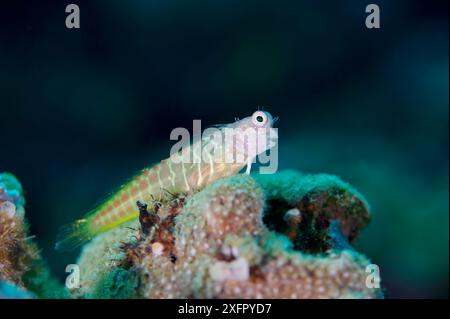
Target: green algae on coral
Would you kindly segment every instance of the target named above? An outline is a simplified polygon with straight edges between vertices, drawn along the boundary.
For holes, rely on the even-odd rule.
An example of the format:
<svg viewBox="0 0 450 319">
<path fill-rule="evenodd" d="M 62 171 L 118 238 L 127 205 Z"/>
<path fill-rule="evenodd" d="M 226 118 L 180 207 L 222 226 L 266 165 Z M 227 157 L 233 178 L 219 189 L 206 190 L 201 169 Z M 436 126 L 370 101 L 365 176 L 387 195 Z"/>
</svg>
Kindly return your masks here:
<svg viewBox="0 0 450 319">
<path fill-rule="evenodd" d="M 111 290 L 115 286 L 110 284 L 111 281 L 107 275 L 113 272 L 117 264 L 123 261 L 125 255 L 121 250 L 122 243 L 132 244 L 136 240 L 134 233 L 131 229 L 138 228 L 138 221 L 131 221 L 123 226 L 112 230 L 96 237 L 89 243 L 84 246 L 81 254 L 77 262 L 80 268 L 80 288 L 71 289 L 70 292 L 73 297 L 94 298 L 106 298 L 115 294 Z"/>
<path fill-rule="evenodd" d="M 342 232 L 350 242 L 356 238 L 361 230 L 370 221 L 369 206 L 365 198 L 355 189 L 336 176 L 326 174 L 306 175 L 293 171 L 285 171 L 274 175 L 260 175 L 255 177 L 266 195 L 267 205 L 264 215 L 265 222 L 270 228 L 279 232 L 286 233 L 288 225 L 283 221 L 286 211 L 295 208 L 301 213 L 303 221 L 299 225 L 298 237 L 293 241 L 297 248 L 305 251 L 320 252 L 330 248 L 329 235 L 330 221 L 337 220 Z"/>
<path fill-rule="evenodd" d="M 132 271 L 125 269 L 121 267 L 118 267 L 113 269 L 109 272 L 102 274 L 98 281 L 101 282 L 101 285 L 97 285 L 91 295 L 87 297 L 91 298 L 114 299 L 131 299 L 136 297 L 136 290 L 137 286 L 136 277 Z"/>
</svg>

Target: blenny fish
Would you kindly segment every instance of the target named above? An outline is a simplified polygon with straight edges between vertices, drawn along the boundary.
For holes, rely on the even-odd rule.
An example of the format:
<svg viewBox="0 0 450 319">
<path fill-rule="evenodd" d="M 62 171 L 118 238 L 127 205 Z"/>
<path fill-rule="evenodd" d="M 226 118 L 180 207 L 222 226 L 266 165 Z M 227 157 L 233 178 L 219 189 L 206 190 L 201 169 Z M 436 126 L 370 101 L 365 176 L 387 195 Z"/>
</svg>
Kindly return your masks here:
<svg viewBox="0 0 450 319">
<path fill-rule="evenodd" d="M 250 116 L 229 124 L 215 126 L 220 134 L 224 135 L 232 129 L 234 143 L 220 143 L 210 135 L 203 136 L 178 152 L 157 164 L 143 170 L 82 218 L 67 226 L 64 226 L 59 235 L 56 245 L 56 249 L 62 251 L 73 249 L 99 234 L 114 228 L 139 216 L 138 202 L 150 202 L 157 198 L 163 198 L 165 194 L 191 194 L 200 190 L 219 179 L 237 174 L 246 166 L 246 174 L 250 174 L 251 166 L 257 156 L 274 146 L 278 137 L 276 131 L 272 129 L 276 120 L 267 111 L 256 111 Z M 181 160 L 187 153 L 200 160 L 186 162 Z M 245 159 L 244 160 L 224 161 L 225 156 L 231 155 Z M 256 138 L 251 142 L 247 133 L 249 129 L 256 133 Z M 206 146 L 214 150 L 215 157 L 208 153 L 203 153 Z M 248 145 L 256 141 L 257 146 Z"/>
</svg>

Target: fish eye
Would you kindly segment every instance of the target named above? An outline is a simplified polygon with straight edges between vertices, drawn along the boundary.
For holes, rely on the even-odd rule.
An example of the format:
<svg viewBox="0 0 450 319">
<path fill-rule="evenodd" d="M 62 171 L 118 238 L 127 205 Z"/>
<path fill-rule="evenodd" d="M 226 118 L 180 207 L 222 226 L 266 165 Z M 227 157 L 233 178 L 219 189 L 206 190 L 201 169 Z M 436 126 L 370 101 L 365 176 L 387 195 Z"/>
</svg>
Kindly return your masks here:
<svg viewBox="0 0 450 319">
<path fill-rule="evenodd" d="M 262 126 L 266 124 L 267 120 L 267 116 L 264 112 L 260 111 L 258 111 L 254 113 L 252 117 L 253 123 L 258 126 Z"/>
</svg>

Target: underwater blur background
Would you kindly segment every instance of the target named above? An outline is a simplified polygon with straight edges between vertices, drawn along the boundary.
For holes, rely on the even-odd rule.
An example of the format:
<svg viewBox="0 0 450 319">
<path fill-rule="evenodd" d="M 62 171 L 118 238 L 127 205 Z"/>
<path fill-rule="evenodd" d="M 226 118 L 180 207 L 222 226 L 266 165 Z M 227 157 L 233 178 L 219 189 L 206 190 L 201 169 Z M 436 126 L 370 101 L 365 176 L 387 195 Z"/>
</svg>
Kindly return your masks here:
<svg viewBox="0 0 450 319">
<path fill-rule="evenodd" d="M 356 243 L 356 248 L 380 267 L 386 298 L 448 298 L 449 200 L 448 114 L 449 108 L 448 1 L 394 1 L 259 1 L 103 0 L 75 1 L 10 1 L 0 4 L 0 171 L 10 171 L 20 179 L 26 192 L 27 212 L 33 233 L 54 274 L 64 280 L 66 264 L 75 262 L 79 251 L 61 254 L 53 250 L 57 229 L 80 216 L 137 170 L 167 157 L 174 142 L 169 140 L 170 130 L 181 126 L 192 130 L 192 119 L 201 119 L 203 125 L 232 122 L 234 118 L 249 116 L 260 104 L 279 118 L 279 169 L 293 168 L 308 173 L 324 172 L 338 175 L 365 195 L 370 203 L 373 218 Z M 79 4 L 81 13 L 81 29 L 65 29 L 65 6 L 70 3 Z M 365 6 L 373 2 L 381 8 L 381 29 L 365 28 Z"/>
</svg>

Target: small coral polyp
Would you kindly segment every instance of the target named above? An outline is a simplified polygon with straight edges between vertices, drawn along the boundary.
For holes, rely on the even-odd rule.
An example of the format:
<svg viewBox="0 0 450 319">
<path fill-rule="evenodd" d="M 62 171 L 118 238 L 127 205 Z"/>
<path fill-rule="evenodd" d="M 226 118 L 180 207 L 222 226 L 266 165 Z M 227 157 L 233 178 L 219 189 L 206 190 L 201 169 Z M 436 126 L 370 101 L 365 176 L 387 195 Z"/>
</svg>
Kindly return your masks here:
<svg viewBox="0 0 450 319">
<path fill-rule="evenodd" d="M 281 173 L 253 178 L 245 175 L 239 175 L 217 181 L 201 191 L 186 198 L 173 197 L 158 205 L 156 221 L 150 230 L 144 231 L 138 221 L 134 221 L 123 227 L 98 236 L 85 246 L 79 260 L 82 287 L 72 291 L 74 297 L 92 298 L 382 298 L 381 290 L 366 287 L 366 267 L 371 261 L 354 250 L 350 245 L 369 220 L 369 207 L 362 195 L 335 176 L 325 175 L 304 175 L 290 171 Z"/>
</svg>

